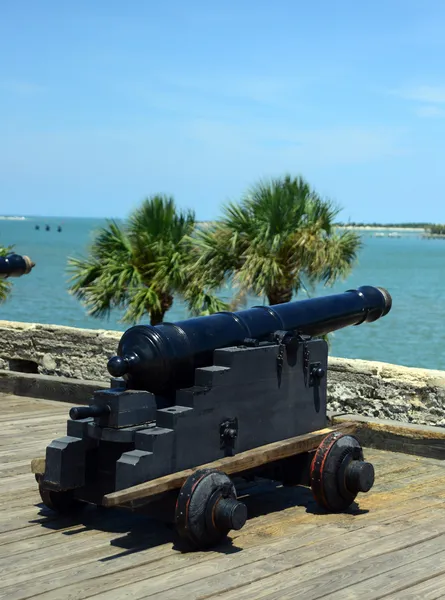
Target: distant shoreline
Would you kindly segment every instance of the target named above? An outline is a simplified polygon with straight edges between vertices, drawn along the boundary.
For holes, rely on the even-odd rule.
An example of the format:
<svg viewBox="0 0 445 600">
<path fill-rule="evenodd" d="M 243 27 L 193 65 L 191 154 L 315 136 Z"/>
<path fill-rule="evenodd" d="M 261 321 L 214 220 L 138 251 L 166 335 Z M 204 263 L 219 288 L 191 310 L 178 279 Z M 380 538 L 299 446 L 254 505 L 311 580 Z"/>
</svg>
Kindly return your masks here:
<svg viewBox="0 0 445 600">
<path fill-rule="evenodd" d="M 423 225 L 423 223 L 417 227 L 398 225 L 335 225 L 338 229 L 349 230 L 376 231 L 395 231 L 414 232 L 425 233 L 428 228 Z M 22 221 L 36 219 L 55 219 L 60 217 L 50 217 L 46 216 L 37 217 L 0 215 L 0 220 L 18 221 Z M 216 223 L 216 221 L 197 221 L 198 225 L 210 226 Z M 68 219 L 72 218 L 77 219 L 81 217 L 63 217 L 64 219 Z M 93 219 L 92 217 L 83 217 L 86 219 Z M 95 217 L 94 219 L 100 219 L 102 217 Z M 107 216 L 102 218 L 106 220 Z"/>
<path fill-rule="evenodd" d="M 386 230 L 396 231 L 422 232 L 424 232 L 427 230 L 423 227 L 414 227 L 392 226 L 381 226 L 363 225 L 359 226 L 345 225 L 340 226 L 336 226 L 340 229 L 357 230 L 388 231 Z"/>
</svg>

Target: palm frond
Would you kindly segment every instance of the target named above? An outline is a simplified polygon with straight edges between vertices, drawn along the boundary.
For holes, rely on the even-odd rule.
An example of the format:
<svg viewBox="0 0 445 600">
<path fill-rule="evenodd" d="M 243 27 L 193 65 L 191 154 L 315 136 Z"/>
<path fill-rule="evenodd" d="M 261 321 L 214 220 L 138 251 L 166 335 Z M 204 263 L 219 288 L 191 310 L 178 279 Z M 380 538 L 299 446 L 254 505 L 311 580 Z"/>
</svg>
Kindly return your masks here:
<svg viewBox="0 0 445 600">
<path fill-rule="evenodd" d="M 190 210 L 186 211 L 178 211 L 173 198 L 169 196 L 161 195 L 154 195 L 144 200 L 141 205 L 130 215 L 128 228 L 130 237 L 136 240 L 167 241 L 177 244 L 181 242 L 182 238 L 186 235 L 191 235 L 195 227 L 196 222 L 194 212 Z"/>
<path fill-rule="evenodd" d="M 101 318 L 109 315 L 113 308 L 123 308 L 129 300 L 128 291 L 141 285 L 141 278 L 133 260 L 131 244 L 124 231 L 114 222 L 110 222 L 107 227 L 100 230 L 90 249 L 90 255 L 86 258 L 68 258 L 68 272 L 72 274 L 68 282 L 70 292 L 84 303 L 90 315 L 96 317 Z"/>
<path fill-rule="evenodd" d="M 12 284 L 8 281 L 3 280 L 5 279 L 0 279 L 0 304 L 4 303 L 7 299 L 10 294 L 12 289 Z"/>
<path fill-rule="evenodd" d="M 14 247 L 13 245 L 7 246 L 5 247 L 0 245 L 0 256 L 5 256 L 13 252 Z"/>
<path fill-rule="evenodd" d="M 229 310 L 229 305 L 215 295 L 198 286 L 191 284 L 185 292 L 184 297 L 187 303 L 189 312 L 195 316 L 202 316 L 211 314 L 222 311 Z"/>
<path fill-rule="evenodd" d="M 158 195 L 145 199 L 139 207 L 133 211 L 125 225 L 111 221 L 98 232 L 86 258 L 70 258 L 68 264 L 70 292 L 84 303 L 90 315 L 100 318 L 109 315 L 113 309 L 124 309 L 123 323 L 136 323 L 148 313 L 160 320 L 171 305 L 173 294 L 190 294 L 189 288 L 190 278 L 195 274 L 194 265 L 198 260 L 198 251 L 195 240 L 195 216 L 193 211 L 178 211 L 172 197 Z M 206 307 L 216 306 L 215 301 L 200 294 L 195 301 L 196 306 L 204 303 Z M 196 276 L 195 288 L 202 281 Z"/>
<path fill-rule="evenodd" d="M 159 295 L 153 287 L 140 287 L 129 290 L 129 299 L 126 311 L 122 319 L 122 323 L 134 324 L 138 323 L 144 316 L 153 311 L 162 311 L 161 304 Z"/>
<path fill-rule="evenodd" d="M 335 234 L 324 240 L 324 241 L 317 250 L 309 267 L 308 271 L 313 280 L 314 276 L 328 286 L 334 284 L 336 280 L 345 278 L 350 272 L 357 259 L 358 253 L 362 246 L 361 237 L 354 232 L 350 231 L 346 231 L 339 235 Z"/>
<path fill-rule="evenodd" d="M 237 287 L 240 298 L 252 293 L 258 296 L 287 297 L 293 292 L 297 292 L 303 285 L 304 279 L 309 287 L 319 281 L 330 283 L 349 272 L 359 248 L 353 236 L 338 238 L 334 229 L 334 221 L 340 209 L 331 201 L 320 197 L 303 178 L 287 176 L 259 182 L 249 190 L 239 203 L 231 203 L 224 207 L 222 220 L 195 237 L 200 253 L 197 263 L 197 270 L 201 269 L 201 280 L 207 277 L 213 282 L 221 282 L 230 277 Z"/>
</svg>

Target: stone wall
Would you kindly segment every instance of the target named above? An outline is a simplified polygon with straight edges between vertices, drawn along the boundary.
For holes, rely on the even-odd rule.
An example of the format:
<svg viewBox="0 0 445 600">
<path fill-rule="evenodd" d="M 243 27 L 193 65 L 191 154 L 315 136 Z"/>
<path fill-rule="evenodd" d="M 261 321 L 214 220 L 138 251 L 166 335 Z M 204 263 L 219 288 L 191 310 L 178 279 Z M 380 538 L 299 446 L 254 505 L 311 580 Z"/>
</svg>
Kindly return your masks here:
<svg viewBox="0 0 445 600">
<path fill-rule="evenodd" d="M 328 388 L 329 409 L 337 414 L 358 414 L 363 416 L 426 425 L 445 426 L 445 371 L 439 371 L 407 367 L 378 362 L 331 357 L 329 361 Z"/>
<path fill-rule="evenodd" d="M 109 376 L 106 369 L 107 360 L 115 354 L 122 333 L 114 331 L 81 329 L 70 327 L 4 321 L 0 321 L 0 369 L 39 373 L 79 379 L 109 381 Z"/>
<path fill-rule="evenodd" d="M 364 416 L 425 425 L 445 426 L 445 372 L 405 367 L 384 363 L 331 357 L 329 361 L 328 386 L 328 408 L 335 414 L 356 414 Z M 90 330 L 68 327 L 0 321 L 0 369 L 4 369 L 88 380 L 109 381 L 106 365 L 108 360 L 116 351 L 121 332 L 102 330 Z"/>
</svg>

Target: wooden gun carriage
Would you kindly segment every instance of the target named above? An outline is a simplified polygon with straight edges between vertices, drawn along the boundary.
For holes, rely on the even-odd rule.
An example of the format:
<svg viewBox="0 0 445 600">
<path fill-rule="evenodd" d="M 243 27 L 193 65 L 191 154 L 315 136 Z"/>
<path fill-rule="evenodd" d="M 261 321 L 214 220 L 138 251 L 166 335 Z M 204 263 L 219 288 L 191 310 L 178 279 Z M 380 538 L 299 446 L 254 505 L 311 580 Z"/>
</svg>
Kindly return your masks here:
<svg viewBox="0 0 445 600">
<path fill-rule="evenodd" d="M 352 325 L 375 321 L 388 313 L 392 303 L 389 293 L 381 288 L 365 286 L 344 293 L 272 306 L 261 306 L 233 313 L 227 312 L 154 326 L 141 325 L 129 328 L 122 336 L 116 356 L 108 361 L 108 371 L 112 377 L 110 389 L 95 391 L 89 406 L 72 407 L 67 425 L 67 435 L 50 443 L 45 457 L 32 462 L 43 503 L 62 514 L 76 512 L 87 504 L 138 509 L 165 494 L 175 495 L 174 519 L 179 533 L 194 549 L 215 545 L 232 530 L 240 529 L 247 520 L 247 507 L 237 496 L 233 478 L 267 477 L 289 485 L 310 485 L 319 504 L 329 511 L 343 511 L 351 505 L 359 493 L 367 493 L 374 483 L 374 467 L 364 460 L 363 451 L 350 423 L 328 428 L 326 409 L 327 343 L 318 336 Z"/>
</svg>

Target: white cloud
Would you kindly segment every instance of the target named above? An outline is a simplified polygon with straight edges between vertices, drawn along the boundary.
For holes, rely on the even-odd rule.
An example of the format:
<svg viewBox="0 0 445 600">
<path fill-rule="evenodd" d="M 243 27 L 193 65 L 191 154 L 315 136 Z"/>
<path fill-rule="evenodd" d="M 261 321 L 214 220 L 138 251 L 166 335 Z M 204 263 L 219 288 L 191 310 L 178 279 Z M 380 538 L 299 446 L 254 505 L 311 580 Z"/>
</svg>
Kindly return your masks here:
<svg viewBox="0 0 445 600">
<path fill-rule="evenodd" d="M 427 118 L 440 118 L 445 116 L 445 109 L 432 105 L 425 105 L 420 107 L 416 110 L 416 114 L 420 117 Z"/>
<path fill-rule="evenodd" d="M 240 156 L 247 156 L 254 160 L 272 161 L 278 164 L 286 164 L 295 162 L 295 164 L 330 165 L 366 163 L 405 154 L 410 151 L 403 139 L 404 131 L 396 128 L 380 127 L 334 127 L 322 129 L 289 127 L 250 123 L 241 125 L 198 119 L 187 123 L 182 132 L 189 138 L 209 147 L 219 147 L 220 151 L 227 155 Z"/>
<path fill-rule="evenodd" d="M 445 103 L 445 85 L 438 85 L 434 86 L 424 85 L 402 88 L 394 91 L 393 93 L 408 100 L 412 100 L 425 103 L 438 104 Z"/>
<path fill-rule="evenodd" d="M 416 85 L 414 86 L 408 86 L 400 88 L 391 92 L 394 95 L 408 101 L 412 102 L 413 110 L 416 115 L 421 118 L 434 119 L 445 117 L 445 85 Z"/>
<path fill-rule="evenodd" d="M 200 94 L 218 96 L 222 98 L 233 98 L 268 104 L 280 104 L 284 100 L 288 100 L 301 94 L 307 82 L 300 77 L 280 77 L 245 75 L 231 75 L 225 75 L 198 77 L 192 75 L 184 76 L 164 77 L 164 81 L 173 87 L 182 91 L 187 90 Z"/>
</svg>

